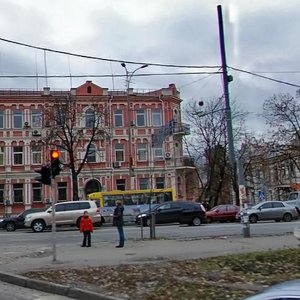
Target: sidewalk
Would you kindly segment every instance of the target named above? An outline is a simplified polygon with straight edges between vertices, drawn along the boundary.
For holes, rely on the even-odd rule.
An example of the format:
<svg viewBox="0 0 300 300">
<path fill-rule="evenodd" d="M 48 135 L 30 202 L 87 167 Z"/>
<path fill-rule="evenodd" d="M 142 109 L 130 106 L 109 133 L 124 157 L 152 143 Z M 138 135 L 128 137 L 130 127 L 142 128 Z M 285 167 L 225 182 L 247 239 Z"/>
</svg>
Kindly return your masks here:
<svg viewBox="0 0 300 300">
<path fill-rule="evenodd" d="M 138 241 L 128 240 L 124 248 L 115 248 L 115 243 L 101 243 L 95 244 L 90 248 L 81 248 L 78 244 L 70 248 L 63 245 L 57 245 L 57 260 L 53 262 L 52 248 L 28 249 L 20 249 L 21 253 L 17 252 L 1 253 L 0 258 L 0 263 L 1 269 L 0 276 L 0 280 L 7 281 L 16 284 L 71 297 L 78 299 L 113 299 L 104 295 L 92 293 L 88 291 L 78 290 L 63 286 L 54 285 L 50 283 L 40 282 L 20 276 L 15 275 L 35 270 L 50 269 L 61 269 L 105 266 L 124 264 L 137 264 L 153 262 L 156 263 L 174 260 L 192 259 L 210 257 L 224 255 L 234 253 L 239 253 L 290 248 L 298 248 L 300 243 L 292 234 L 280 236 L 264 236 L 247 238 L 239 237 L 222 237 L 209 239 L 185 240 L 140 240 Z"/>
<path fill-rule="evenodd" d="M 11 272 L 19 274 L 27 271 L 44 268 L 78 268 L 90 266 L 112 265 L 142 263 L 153 261 L 192 259 L 224 255 L 232 253 L 238 253 L 289 248 L 297 248 L 300 243 L 292 234 L 280 236 L 269 236 L 245 238 L 241 237 L 222 237 L 209 239 L 185 240 L 142 240 L 136 241 L 128 240 L 124 248 L 115 248 L 115 243 L 94 243 L 91 248 L 82 248 L 78 245 L 74 245 L 72 248 L 61 245 L 57 245 L 57 249 L 56 262 L 53 262 L 52 248 L 34 248 L 16 253 L 2 253 L 0 256 L 0 265 L 2 271 Z"/>
</svg>

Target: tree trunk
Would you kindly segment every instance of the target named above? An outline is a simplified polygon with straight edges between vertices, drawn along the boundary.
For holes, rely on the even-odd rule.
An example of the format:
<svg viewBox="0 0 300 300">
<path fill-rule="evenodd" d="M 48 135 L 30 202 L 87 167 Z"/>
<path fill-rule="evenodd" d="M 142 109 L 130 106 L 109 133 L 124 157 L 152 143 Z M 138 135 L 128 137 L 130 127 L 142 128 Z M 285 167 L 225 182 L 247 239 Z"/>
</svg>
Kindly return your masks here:
<svg viewBox="0 0 300 300">
<path fill-rule="evenodd" d="M 73 192 L 73 201 L 78 201 L 79 199 L 78 183 L 78 174 L 74 171 L 72 171 L 72 176 Z"/>
</svg>

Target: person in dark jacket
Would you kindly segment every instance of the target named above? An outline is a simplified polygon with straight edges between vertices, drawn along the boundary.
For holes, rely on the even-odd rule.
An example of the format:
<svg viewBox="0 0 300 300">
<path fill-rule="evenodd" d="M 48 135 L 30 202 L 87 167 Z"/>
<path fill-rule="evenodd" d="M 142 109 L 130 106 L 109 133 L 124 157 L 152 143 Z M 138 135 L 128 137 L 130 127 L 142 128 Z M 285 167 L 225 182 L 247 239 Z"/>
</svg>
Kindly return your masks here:
<svg viewBox="0 0 300 300">
<path fill-rule="evenodd" d="M 80 232 L 83 233 L 83 239 L 81 247 L 91 247 L 91 233 L 92 233 L 94 229 L 92 221 L 87 211 L 84 211 L 84 215 L 81 217 L 80 224 Z"/>
<path fill-rule="evenodd" d="M 123 248 L 124 246 L 125 236 L 124 238 L 123 222 L 123 218 L 124 206 L 123 206 L 121 201 L 117 199 L 116 204 L 116 205 L 113 216 L 113 225 L 117 227 L 119 235 L 119 245 L 116 246 L 116 248 Z"/>
</svg>

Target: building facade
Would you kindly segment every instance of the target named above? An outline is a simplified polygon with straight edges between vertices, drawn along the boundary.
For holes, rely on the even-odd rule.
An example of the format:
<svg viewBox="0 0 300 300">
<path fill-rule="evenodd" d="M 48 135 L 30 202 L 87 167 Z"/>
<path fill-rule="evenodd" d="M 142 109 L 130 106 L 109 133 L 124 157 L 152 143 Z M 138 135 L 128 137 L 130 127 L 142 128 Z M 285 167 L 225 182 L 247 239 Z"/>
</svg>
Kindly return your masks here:
<svg viewBox="0 0 300 300">
<path fill-rule="evenodd" d="M 53 128 L 57 128 L 57 120 L 53 123 L 54 108 L 53 103 L 71 97 L 81 114 L 80 120 L 76 124 L 82 135 L 81 144 L 72 155 L 72 159 L 79 164 L 85 152 L 85 146 L 90 139 L 89 122 L 93 117 L 93 109 L 96 105 L 103 113 L 103 136 L 92 143 L 85 163 L 78 176 L 79 199 L 85 199 L 89 193 L 97 191 L 108 191 L 120 189 L 174 188 L 178 199 L 185 199 L 192 200 L 196 198 L 195 192 L 199 187 L 195 174 L 195 169 L 183 154 L 183 136 L 189 134 L 189 125 L 181 123 L 181 100 L 174 83 L 165 88 L 154 91 L 141 92 L 130 89 L 126 91 L 111 91 L 88 81 L 81 86 L 64 91 L 54 91 L 49 88 L 45 88 L 41 91 L 4 90 L 0 91 L 0 214 L 8 214 L 15 213 L 30 207 L 43 207 L 53 199 L 60 201 L 72 200 L 73 183 L 69 165 L 70 155 L 66 149 L 61 148 L 61 159 L 63 163 L 63 170 L 56 178 L 51 191 L 49 186 L 42 185 L 34 179 L 39 175 L 34 170 L 39 169 L 48 162 L 50 151 L 53 146 L 49 141 Z"/>
</svg>

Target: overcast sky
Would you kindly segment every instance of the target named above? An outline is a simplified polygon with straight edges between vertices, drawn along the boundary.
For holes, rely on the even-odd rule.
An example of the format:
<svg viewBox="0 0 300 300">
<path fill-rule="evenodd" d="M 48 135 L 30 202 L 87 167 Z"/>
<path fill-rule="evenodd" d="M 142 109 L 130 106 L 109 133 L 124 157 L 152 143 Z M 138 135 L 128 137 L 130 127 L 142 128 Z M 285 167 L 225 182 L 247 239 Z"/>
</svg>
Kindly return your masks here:
<svg viewBox="0 0 300 300">
<path fill-rule="evenodd" d="M 231 0 L 224 1 L 202 0 L 44 0 L 2 0 L 0 14 L 0 38 L 16 41 L 40 47 L 116 60 L 178 65 L 221 66 L 218 25 L 217 5 L 222 4 L 228 66 L 234 67 L 300 85 L 300 64 L 299 57 L 300 49 L 299 32 L 300 24 L 299 11 L 299 0 Z M 84 59 L 66 55 L 51 53 L 42 51 L 0 41 L 0 75 L 45 75 L 47 70 L 48 75 L 112 75 L 124 74 L 124 70 L 119 63 Z M 249 112 L 247 123 L 248 129 L 260 133 L 265 124 L 257 115 L 261 110 L 263 100 L 276 93 L 290 93 L 294 95 L 297 88 L 267 80 L 239 72 L 228 70 L 235 80 L 230 85 L 230 98 L 244 110 Z M 139 89 L 160 89 L 174 82 L 181 93 L 183 105 L 189 101 L 221 96 L 223 91 L 221 74 L 198 75 L 177 75 L 136 77 L 131 80 L 131 87 Z M 125 89 L 125 78 L 76 78 L 52 79 L 48 78 L 48 86 L 54 89 L 69 89 L 90 80 L 103 87 L 116 90 Z M 25 88 L 42 89 L 46 84 L 46 79 L 9 79 L 1 78 L 0 88 Z M 209 72 L 219 69 L 194 69 L 172 68 L 150 66 L 136 73 L 140 73 Z M 138 66 L 127 64 L 129 72 Z"/>
</svg>

